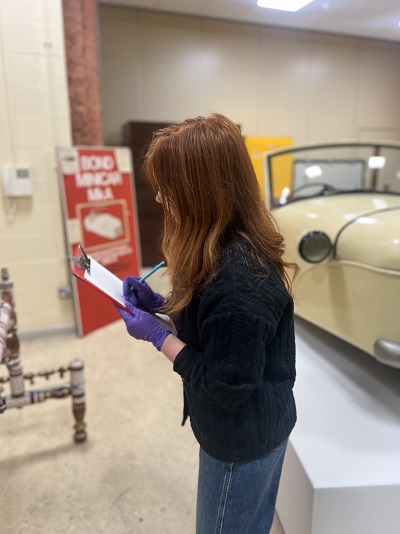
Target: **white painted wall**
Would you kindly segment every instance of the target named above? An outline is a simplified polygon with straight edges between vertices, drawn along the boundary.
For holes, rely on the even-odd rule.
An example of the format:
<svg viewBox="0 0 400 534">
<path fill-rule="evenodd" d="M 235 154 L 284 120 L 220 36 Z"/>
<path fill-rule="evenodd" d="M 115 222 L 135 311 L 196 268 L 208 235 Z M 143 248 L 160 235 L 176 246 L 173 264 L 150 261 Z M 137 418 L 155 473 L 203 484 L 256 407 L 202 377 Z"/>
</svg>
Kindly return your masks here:
<svg viewBox="0 0 400 534">
<path fill-rule="evenodd" d="M 292 136 L 295 142 L 309 142 L 360 137 L 360 130 L 376 130 L 379 137 L 400 138 L 400 101 L 398 94 L 400 83 L 400 44 L 280 29 L 110 7 L 100 7 L 100 18 L 102 58 L 102 85 L 104 130 L 106 142 L 113 144 L 121 143 L 121 126 L 129 120 L 148 121 L 179 121 L 189 117 L 217 111 L 226 114 L 242 126 L 243 134 L 251 136 Z"/>
<path fill-rule="evenodd" d="M 71 325 L 75 322 L 72 301 L 59 299 L 57 291 L 58 286 L 69 282 L 64 233 L 56 166 L 55 145 L 69 145 L 71 141 L 69 109 L 65 60 L 61 0 L 1 0 L 0 5 L 0 171 L 2 165 L 25 165 L 31 168 L 33 175 L 34 194 L 32 198 L 21 198 L 10 202 L 0 186 L 0 267 L 8 267 L 15 286 L 16 309 L 20 331 L 48 328 Z"/>
</svg>

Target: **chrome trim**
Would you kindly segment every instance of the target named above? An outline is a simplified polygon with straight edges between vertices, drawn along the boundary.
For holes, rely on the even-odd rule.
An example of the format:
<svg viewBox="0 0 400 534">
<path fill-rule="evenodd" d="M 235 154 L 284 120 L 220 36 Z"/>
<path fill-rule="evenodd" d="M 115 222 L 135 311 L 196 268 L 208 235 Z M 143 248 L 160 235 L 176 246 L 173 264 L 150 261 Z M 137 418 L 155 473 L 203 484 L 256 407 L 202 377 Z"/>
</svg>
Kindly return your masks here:
<svg viewBox="0 0 400 534">
<path fill-rule="evenodd" d="M 301 239 L 298 246 L 298 251 L 301 257 L 307 262 L 312 264 L 316 264 L 320 263 L 326 259 L 330 254 L 332 250 L 332 243 L 329 237 L 325 232 L 317 230 L 313 230 L 306 233 Z M 322 237 L 326 238 L 329 248 L 327 248 L 326 252 L 321 258 L 317 260 L 313 260 L 307 257 L 304 251 L 304 247 L 309 240 L 315 237 Z"/>
<path fill-rule="evenodd" d="M 395 368 L 400 369 L 400 343 L 391 340 L 383 339 L 379 339 L 375 341 L 373 349 L 374 356 L 379 362 L 384 364 Z"/>
</svg>

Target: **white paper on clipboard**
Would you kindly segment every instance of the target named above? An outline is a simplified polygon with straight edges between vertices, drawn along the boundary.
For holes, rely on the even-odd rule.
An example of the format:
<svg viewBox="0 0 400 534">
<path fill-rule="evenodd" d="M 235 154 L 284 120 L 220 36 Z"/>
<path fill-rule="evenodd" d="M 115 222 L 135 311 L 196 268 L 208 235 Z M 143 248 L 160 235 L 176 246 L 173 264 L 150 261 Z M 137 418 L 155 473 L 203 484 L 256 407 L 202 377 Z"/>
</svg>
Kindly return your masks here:
<svg viewBox="0 0 400 534">
<path fill-rule="evenodd" d="M 84 269 L 84 279 L 86 280 L 99 289 L 115 302 L 125 309 L 125 300 L 123 294 L 123 283 L 120 279 L 89 256 L 90 260 L 90 272 Z"/>
<path fill-rule="evenodd" d="M 87 270 L 80 267 L 74 263 L 72 265 L 72 273 L 78 278 L 86 282 L 110 299 L 116 304 L 127 311 L 123 294 L 123 281 L 116 276 L 91 257 L 87 256 L 90 261 L 90 272 Z"/>
<path fill-rule="evenodd" d="M 90 273 L 85 269 L 83 269 L 74 264 L 72 270 L 73 274 L 96 288 L 121 308 L 129 312 L 125 304 L 125 300 L 123 294 L 123 281 L 116 276 L 107 269 L 97 262 L 90 256 L 88 256 L 90 263 Z M 159 323 L 176 335 L 176 330 L 172 320 L 169 316 L 155 312 L 154 316 Z"/>
</svg>

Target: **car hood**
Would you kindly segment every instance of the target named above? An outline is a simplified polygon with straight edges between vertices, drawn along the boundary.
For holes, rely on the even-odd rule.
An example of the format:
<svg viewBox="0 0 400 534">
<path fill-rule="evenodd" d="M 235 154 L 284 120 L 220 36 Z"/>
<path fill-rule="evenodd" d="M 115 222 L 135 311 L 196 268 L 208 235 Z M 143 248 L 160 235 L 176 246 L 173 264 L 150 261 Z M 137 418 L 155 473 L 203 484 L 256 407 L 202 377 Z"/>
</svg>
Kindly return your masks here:
<svg viewBox="0 0 400 534">
<path fill-rule="evenodd" d="M 365 263 L 373 266 L 391 269 L 400 270 L 400 195 L 380 193 L 360 192 L 316 197 L 303 199 L 273 210 L 273 214 L 283 235 L 295 233 L 302 235 L 313 230 L 323 231 L 328 235 L 335 247 L 335 256 L 339 259 Z"/>
</svg>

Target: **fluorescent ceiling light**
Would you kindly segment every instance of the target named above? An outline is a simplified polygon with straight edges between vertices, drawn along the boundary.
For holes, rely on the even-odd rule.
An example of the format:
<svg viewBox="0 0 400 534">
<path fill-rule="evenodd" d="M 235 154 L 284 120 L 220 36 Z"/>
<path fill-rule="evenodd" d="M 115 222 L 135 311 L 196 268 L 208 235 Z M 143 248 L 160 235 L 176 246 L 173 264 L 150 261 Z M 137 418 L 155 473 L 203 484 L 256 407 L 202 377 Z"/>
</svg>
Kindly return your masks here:
<svg viewBox="0 0 400 534">
<path fill-rule="evenodd" d="M 258 0 L 256 4 L 260 7 L 279 10 L 295 12 L 301 9 L 312 2 L 314 0 Z"/>
</svg>

